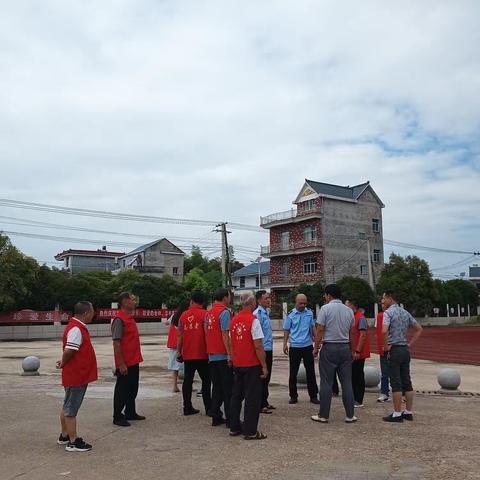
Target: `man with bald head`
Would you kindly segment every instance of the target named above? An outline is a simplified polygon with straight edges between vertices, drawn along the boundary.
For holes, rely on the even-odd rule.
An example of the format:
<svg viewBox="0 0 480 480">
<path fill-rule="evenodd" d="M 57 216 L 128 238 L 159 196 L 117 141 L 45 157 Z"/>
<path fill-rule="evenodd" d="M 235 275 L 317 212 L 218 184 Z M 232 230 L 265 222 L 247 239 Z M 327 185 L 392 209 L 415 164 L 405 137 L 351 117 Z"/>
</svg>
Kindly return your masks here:
<svg viewBox="0 0 480 480">
<path fill-rule="evenodd" d="M 308 391 L 311 403 L 319 404 L 318 395 L 318 387 L 315 372 L 313 350 L 314 328 L 315 324 L 313 313 L 307 306 L 307 297 L 303 294 L 296 295 L 296 306 L 288 315 L 285 320 L 283 325 L 284 333 L 284 343 L 283 350 L 286 355 L 289 355 L 290 368 L 289 379 L 289 390 L 290 398 L 289 403 L 294 404 L 298 403 L 297 380 L 297 374 L 302 360 L 306 371 Z"/>
</svg>

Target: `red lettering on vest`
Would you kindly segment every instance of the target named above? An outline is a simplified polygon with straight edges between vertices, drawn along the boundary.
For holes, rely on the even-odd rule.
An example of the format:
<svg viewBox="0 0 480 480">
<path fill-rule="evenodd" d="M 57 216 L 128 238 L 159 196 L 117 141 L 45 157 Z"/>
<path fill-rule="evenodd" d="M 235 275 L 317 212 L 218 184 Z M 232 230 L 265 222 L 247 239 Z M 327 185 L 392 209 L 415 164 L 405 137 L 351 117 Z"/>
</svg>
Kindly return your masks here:
<svg viewBox="0 0 480 480">
<path fill-rule="evenodd" d="M 259 365 L 260 363 L 257 356 L 251 330 L 253 322 L 256 318 L 250 310 L 242 310 L 233 319 L 230 326 L 230 332 L 233 355 L 233 365 L 236 367 L 249 367 Z"/>
<path fill-rule="evenodd" d="M 97 365 L 95 352 L 91 343 L 89 331 L 85 325 L 74 318 L 71 318 L 64 331 L 63 338 L 63 351 L 65 349 L 68 333 L 72 328 L 79 327 L 82 337 L 82 342 L 79 348 L 70 360 L 66 363 L 62 369 L 62 385 L 66 387 L 81 386 L 96 381 L 98 377 Z"/>
<path fill-rule="evenodd" d="M 141 352 L 140 339 L 137 325 L 133 317 L 126 314 L 121 310 L 116 313 L 116 318 L 120 318 L 123 323 L 123 335 L 121 341 L 122 354 L 124 362 L 127 367 L 141 363 L 143 359 Z M 117 369 L 119 367 L 117 358 L 115 358 L 115 365 Z"/>
<path fill-rule="evenodd" d="M 207 311 L 200 306 L 193 305 L 183 313 L 180 318 L 179 323 L 181 327 L 183 341 L 182 348 L 182 355 L 184 360 L 203 360 L 208 359 L 204 329 L 204 322 L 206 317 Z"/>
<path fill-rule="evenodd" d="M 364 317 L 364 315 L 361 311 L 357 310 L 354 314 L 355 321 L 354 324 L 354 346 L 355 350 L 358 350 L 359 339 L 361 330 L 359 330 L 359 322 L 360 318 Z M 365 331 L 366 334 L 362 349 L 360 353 L 360 359 L 365 359 L 370 357 L 370 347 L 369 342 L 368 331 Z"/>
<path fill-rule="evenodd" d="M 221 314 L 228 309 L 221 303 L 215 303 L 208 312 L 206 318 L 206 327 L 205 331 L 207 348 L 207 354 L 226 354 L 227 352 L 223 341 L 220 318 Z"/>
</svg>

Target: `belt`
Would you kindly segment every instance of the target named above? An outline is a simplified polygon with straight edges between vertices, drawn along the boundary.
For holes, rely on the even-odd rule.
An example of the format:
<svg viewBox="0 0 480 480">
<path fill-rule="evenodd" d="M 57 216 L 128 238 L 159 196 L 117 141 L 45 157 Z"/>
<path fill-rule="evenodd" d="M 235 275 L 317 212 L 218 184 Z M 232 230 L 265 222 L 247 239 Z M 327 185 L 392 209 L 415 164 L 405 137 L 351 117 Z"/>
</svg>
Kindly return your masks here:
<svg viewBox="0 0 480 480">
<path fill-rule="evenodd" d="M 350 345 L 350 342 L 323 342 L 324 345 L 328 344 L 337 345 Z"/>
<path fill-rule="evenodd" d="M 393 344 L 395 345 L 391 345 L 391 349 L 394 348 L 398 348 L 402 347 L 404 348 L 408 348 L 408 345 L 407 344 L 403 345 L 397 344 Z"/>
</svg>

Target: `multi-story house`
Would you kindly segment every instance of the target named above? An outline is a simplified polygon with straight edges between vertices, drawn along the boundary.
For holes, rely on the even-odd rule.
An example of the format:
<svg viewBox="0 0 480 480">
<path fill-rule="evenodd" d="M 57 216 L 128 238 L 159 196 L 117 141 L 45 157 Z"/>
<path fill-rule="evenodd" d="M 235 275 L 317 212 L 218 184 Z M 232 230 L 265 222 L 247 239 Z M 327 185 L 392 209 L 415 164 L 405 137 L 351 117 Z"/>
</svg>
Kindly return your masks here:
<svg viewBox="0 0 480 480">
<path fill-rule="evenodd" d="M 126 253 L 122 252 L 115 252 L 107 251 L 106 246 L 101 249 L 95 250 L 80 250 L 72 249 L 64 250 L 53 257 L 58 261 L 63 261 L 64 265 L 63 270 L 71 274 L 84 273 L 99 271 L 110 271 L 118 268 L 118 258 L 122 257 Z"/>
<path fill-rule="evenodd" d="M 373 286 L 384 265 L 382 210 L 384 205 L 368 182 L 351 187 L 306 180 L 294 203 L 295 207 L 290 210 L 269 215 L 260 219 L 261 226 L 270 231 L 270 245 L 262 248 L 262 256 L 270 258 L 270 279 L 271 289 L 277 301 L 288 294 L 292 288 L 301 283 L 313 283 L 319 281 L 327 284 L 335 282 L 345 276 L 355 276 L 363 278 Z"/>
<path fill-rule="evenodd" d="M 270 261 L 264 261 L 262 262 L 254 262 L 239 269 L 232 273 L 232 285 L 235 297 L 239 298 L 241 294 L 247 291 L 258 291 L 259 289 L 270 291 Z"/>
</svg>

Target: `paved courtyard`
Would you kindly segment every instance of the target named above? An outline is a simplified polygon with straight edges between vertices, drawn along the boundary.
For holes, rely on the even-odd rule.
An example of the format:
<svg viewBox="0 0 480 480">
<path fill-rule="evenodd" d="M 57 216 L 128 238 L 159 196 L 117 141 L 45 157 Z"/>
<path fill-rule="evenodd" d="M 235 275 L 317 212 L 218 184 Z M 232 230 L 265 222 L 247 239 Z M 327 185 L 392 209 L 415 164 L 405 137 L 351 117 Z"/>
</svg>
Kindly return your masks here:
<svg viewBox="0 0 480 480">
<path fill-rule="evenodd" d="M 386 424 L 380 418 L 391 409 L 391 404 L 376 404 L 376 393 L 366 393 L 365 408 L 358 412 L 359 422 L 353 425 L 343 423 L 344 413 L 339 399 L 334 399 L 330 423 L 326 425 L 315 424 L 309 418 L 317 409 L 309 403 L 306 391 L 300 391 L 300 403 L 288 406 L 288 361 L 281 351 L 281 342 L 276 340 L 271 402 L 278 407 L 274 414 L 261 417 L 260 429 L 268 434 L 268 439 L 260 442 L 247 442 L 240 438 L 230 438 L 224 427 L 213 428 L 206 416 L 185 417 L 181 416 L 181 394 L 173 394 L 170 387 L 165 336 L 146 336 L 142 339 L 145 361 L 142 368 L 138 410 L 148 419 L 123 430 L 111 424 L 113 383 L 111 369 L 112 357 L 111 342 L 106 338 L 94 338 L 101 378 L 89 390 L 79 416 L 79 433 L 95 447 L 89 453 L 68 453 L 55 443 L 59 432 L 58 415 L 63 395 L 59 372 L 54 369 L 60 354 L 59 341 L 0 342 L 0 480 L 22 479 L 41 480 L 64 478 L 81 480 L 116 479 L 271 479 L 447 479 L 480 479 L 480 396 L 441 397 L 427 394 L 417 395 L 414 423 Z M 423 391 L 437 390 L 435 375 L 444 364 L 416 359 L 413 364 L 414 387 Z M 454 365 L 462 372 L 462 391 L 480 393 L 480 366 Z M 42 360 L 41 377 L 20 377 L 21 361 L 28 354 L 38 355 Z M 201 398 L 194 398 L 194 405 L 201 406 Z M 376 366 L 377 356 L 368 362 Z"/>
</svg>

